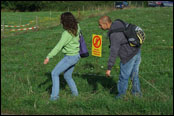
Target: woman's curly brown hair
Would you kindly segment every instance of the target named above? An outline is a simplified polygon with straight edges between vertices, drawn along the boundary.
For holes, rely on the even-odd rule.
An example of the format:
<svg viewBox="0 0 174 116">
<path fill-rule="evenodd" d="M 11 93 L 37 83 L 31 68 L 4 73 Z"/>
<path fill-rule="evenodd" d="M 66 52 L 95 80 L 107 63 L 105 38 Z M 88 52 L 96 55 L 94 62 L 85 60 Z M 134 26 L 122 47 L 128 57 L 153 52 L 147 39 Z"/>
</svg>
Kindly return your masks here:
<svg viewBox="0 0 174 116">
<path fill-rule="evenodd" d="M 74 35 L 75 36 L 77 36 L 77 32 L 78 28 L 77 23 L 78 23 L 74 16 L 73 17 L 72 13 L 68 12 L 64 12 L 66 13 L 61 14 L 61 24 L 63 24 L 63 28 Z"/>
</svg>

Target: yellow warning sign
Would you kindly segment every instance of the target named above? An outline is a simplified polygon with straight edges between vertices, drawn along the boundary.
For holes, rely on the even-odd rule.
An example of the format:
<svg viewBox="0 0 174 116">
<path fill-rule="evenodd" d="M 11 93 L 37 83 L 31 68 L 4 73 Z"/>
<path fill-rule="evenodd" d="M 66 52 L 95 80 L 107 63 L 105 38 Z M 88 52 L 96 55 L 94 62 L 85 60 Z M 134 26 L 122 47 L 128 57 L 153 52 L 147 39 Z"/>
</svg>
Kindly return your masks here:
<svg viewBox="0 0 174 116">
<path fill-rule="evenodd" d="M 95 56 L 101 57 L 102 55 L 102 36 L 101 35 L 97 35 L 93 34 L 92 37 L 92 55 Z"/>
</svg>

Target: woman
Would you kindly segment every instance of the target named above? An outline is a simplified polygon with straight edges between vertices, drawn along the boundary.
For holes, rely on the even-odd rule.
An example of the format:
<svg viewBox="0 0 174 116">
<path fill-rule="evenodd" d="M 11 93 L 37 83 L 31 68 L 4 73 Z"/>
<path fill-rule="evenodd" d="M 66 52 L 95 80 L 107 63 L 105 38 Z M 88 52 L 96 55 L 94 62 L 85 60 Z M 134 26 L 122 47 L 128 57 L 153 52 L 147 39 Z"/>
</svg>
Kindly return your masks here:
<svg viewBox="0 0 174 116">
<path fill-rule="evenodd" d="M 63 32 L 60 40 L 52 51 L 49 53 L 44 61 L 44 65 L 48 63 L 50 58 L 53 58 L 61 49 L 64 54 L 65 54 L 63 59 L 56 65 L 51 74 L 52 76 L 52 83 L 53 83 L 51 96 L 50 99 L 52 101 L 57 100 L 59 97 L 59 76 L 63 71 L 64 73 L 64 78 L 68 84 L 68 85 L 70 88 L 73 96 L 78 96 L 78 91 L 75 83 L 73 79 L 72 78 L 72 73 L 74 69 L 75 64 L 79 61 L 80 57 L 79 52 L 79 41 L 80 27 L 74 16 L 69 12 L 66 12 L 61 15 L 61 24 L 62 24 L 65 31 Z"/>
</svg>

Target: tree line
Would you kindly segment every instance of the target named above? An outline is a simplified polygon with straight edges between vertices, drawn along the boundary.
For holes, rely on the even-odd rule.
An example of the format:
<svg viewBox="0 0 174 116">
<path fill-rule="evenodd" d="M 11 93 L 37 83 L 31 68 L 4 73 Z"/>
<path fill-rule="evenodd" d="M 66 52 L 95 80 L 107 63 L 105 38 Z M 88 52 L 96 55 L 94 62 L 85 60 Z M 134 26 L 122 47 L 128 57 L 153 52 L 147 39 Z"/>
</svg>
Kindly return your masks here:
<svg viewBox="0 0 174 116">
<path fill-rule="evenodd" d="M 67 11 L 67 9 L 70 9 L 71 11 L 84 10 L 84 8 L 87 9 L 94 8 L 99 6 L 101 7 L 105 7 L 109 6 L 110 7 L 114 7 L 114 1 L 1 1 L 1 12 L 2 10 L 11 11 L 17 11 L 21 12 L 30 11 L 50 11 L 48 10 L 57 11 Z M 130 3 L 133 4 L 133 2 Z"/>
<path fill-rule="evenodd" d="M 92 6 L 94 6 L 92 7 L 99 5 L 110 5 L 115 2 L 111 1 L 1 1 L 1 10 L 5 9 L 3 10 L 18 11 L 22 12 L 29 11 L 46 11 L 50 10 L 55 11 L 63 11 L 68 9 L 69 7 L 72 10 L 82 9 L 84 5 L 85 6 L 87 7 Z"/>
</svg>

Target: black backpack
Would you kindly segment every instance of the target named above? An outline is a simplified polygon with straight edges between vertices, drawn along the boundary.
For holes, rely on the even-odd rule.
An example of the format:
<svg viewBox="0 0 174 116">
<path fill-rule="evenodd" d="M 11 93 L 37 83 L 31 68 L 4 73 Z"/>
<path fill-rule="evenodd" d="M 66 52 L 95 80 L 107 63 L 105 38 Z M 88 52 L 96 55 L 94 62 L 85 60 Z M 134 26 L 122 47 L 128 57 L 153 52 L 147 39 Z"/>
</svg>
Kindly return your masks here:
<svg viewBox="0 0 174 116">
<path fill-rule="evenodd" d="M 123 21 L 119 19 L 118 19 L 114 21 L 119 21 L 123 23 L 124 27 L 125 28 L 121 28 L 110 30 L 109 33 L 109 38 L 111 34 L 115 32 L 123 32 L 128 41 L 127 43 L 123 43 L 125 44 L 129 43 L 130 46 L 135 47 L 140 47 L 144 41 L 145 39 L 145 34 L 143 30 L 139 27 L 133 24 L 127 24 Z"/>
</svg>

